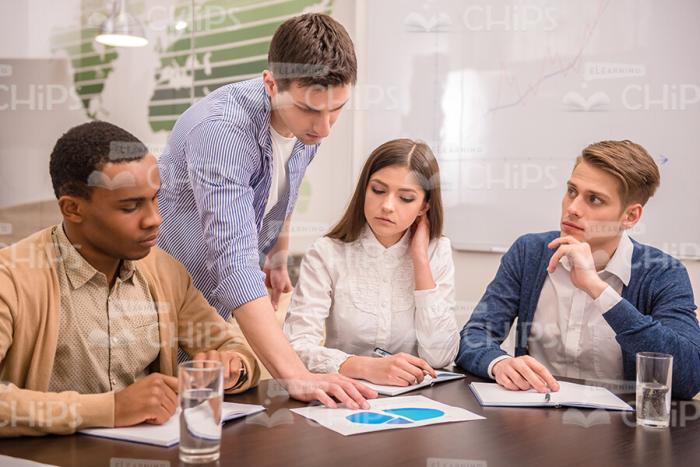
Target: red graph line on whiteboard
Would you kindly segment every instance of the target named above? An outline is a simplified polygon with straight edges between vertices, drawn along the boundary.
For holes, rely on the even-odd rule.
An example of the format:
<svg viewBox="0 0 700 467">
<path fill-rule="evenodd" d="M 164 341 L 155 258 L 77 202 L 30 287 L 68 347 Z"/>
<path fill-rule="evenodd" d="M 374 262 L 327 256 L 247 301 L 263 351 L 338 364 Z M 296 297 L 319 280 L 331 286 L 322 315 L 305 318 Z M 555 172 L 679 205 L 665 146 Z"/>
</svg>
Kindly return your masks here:
<svg viewBox="0 0 700 467">
<path fill-rule="evenodd" d="M 565 74 L 576 66 L 590 38 L 597 26 L 604 12 L 607 8 L 611 0 L 606 0 L 601 6 L 593 22 L 590 27 L 586 32 L 582 44 L 577 53 L 569 62 L 563 63 L 559 59 L 559 67 L 551 72 L 544 74 L 533 83 L 528 85 L 524 92 L 520 93 L 518 98 L 509 103 L 495 106 L 488 109 L 486 114 L 500 110 L 520 105 L 528 96 L 536 92 L 541 85 L 546 81 L 556 76 Z M 519 91 L 517 81 L 514 77 L 509 84 L 511 84 Z M 499 85 L 499 96 L 498 100 L 500 100 L 500 82 Z M 551 61 L 556 61 L 557 57 Z"/>
</svg>

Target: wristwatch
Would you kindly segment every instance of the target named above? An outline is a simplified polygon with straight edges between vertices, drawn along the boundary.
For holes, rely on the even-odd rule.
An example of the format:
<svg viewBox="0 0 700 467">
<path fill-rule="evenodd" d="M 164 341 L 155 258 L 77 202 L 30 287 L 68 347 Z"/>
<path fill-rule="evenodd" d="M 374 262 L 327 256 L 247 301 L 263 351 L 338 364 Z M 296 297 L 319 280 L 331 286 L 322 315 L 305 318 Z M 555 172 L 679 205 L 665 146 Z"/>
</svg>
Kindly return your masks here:
<svg viewBox="0 0 700 467">
<path fill-rule="evenodd" d="M 239 376 L 236 384 L 232 387 L 227 389 L 228 390 L 234 390 L 240 388 L 246 382 L 248 377 L 246 368 L 244 364 L 243 363 L 239 371 Z"/>
</svg>

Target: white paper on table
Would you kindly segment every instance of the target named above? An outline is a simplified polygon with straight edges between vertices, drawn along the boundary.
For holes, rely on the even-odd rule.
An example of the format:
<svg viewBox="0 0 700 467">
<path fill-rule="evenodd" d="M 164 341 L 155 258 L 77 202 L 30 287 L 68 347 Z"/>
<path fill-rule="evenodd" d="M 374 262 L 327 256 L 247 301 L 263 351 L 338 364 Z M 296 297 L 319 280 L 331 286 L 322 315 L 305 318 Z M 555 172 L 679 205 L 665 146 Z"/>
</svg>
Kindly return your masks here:
<svg viewBox="0 0 700 467">
<path fill-rule="evenodd" d="M 112 428 L 94 428 L 81 430 L 80 433 L 95 436 L 113 439 L 129 441 L 165 447 L 169 447 L 179 443 L 180 433 L 180 424 L 179 420 L 180 408 L 168 421 L 161 425 L 142 424 L 130 427 Z M 222 402 L 222 423 L 228 421 L 261 412 L 266 409 L 260 405 Z M 196 419 L 206 416 L 201 410 L 194 408 L 188 411 L 187 416 Z M 218 431 L 216 434 L 208 433 L 212 436 L 218 435 Z M 202 436 L 208 435 L 202 432 Z"/>
<path fill-rule="evenodd" d="M 476 382 L 469 384 L 479 403 L 483 406 L 510 406 L 533 407 L 552 407 L 563 406 L 628 411 L 634 411 L 634 409 L 607 389 L 602 387 L 583 385 L 567 382 L 559 381 L 560 390 L 556 392 L 550 392 L 550 402 L 545 401 L 545 395 L 534 390 L 522 391 L 511 391 L 495 383 L 484 383 Z"/>
<path fill-rule="evenodd" d="M 194 437 L 209 440 L 220 440 L 221 432 L 220 426 L 217 426 L 211 406 L 207 400 L 193 407 L 184 410 L 184 417 L 187 423 L 188 430 Z M 222 421 L 226 421 L 223 417 L 223 408 L 222 411 Z"/>
<path fill-rule="evenodd" d="M 395 429 L 411 428 L 436 424 L 484 419 L 483 417 L 461 408 L 449 406 L 420 395 L 377 399 L 369 401 L 371 410 L 353 410 L 341 408 L 333 409 L 319 406 L 291 409 L 291 411 L 314 421 L 327 428 L 345 436 L 364 433 Z"/>
<path fill-rule="evenodd" d="M 38 463 L 30 460 L 3 455 L 0 455 L 0 465 L 4 467 L 57 467 L 50 464 Z"/>
<path fill-rule="evenodd" d="M 414 385 L 406 386 L 395 386 L 374 384 L 363 380 L 360 381 L 361 383 L 383 395 L 394 396 L 402 394 L 439 383 L 458 379 L 465 378 L 465 374 L 456 373 L 445 371 L 436 371 L 437 378 L 432 378 L 430 375 L 426 376 L 422 382 Z"/>
</svg>

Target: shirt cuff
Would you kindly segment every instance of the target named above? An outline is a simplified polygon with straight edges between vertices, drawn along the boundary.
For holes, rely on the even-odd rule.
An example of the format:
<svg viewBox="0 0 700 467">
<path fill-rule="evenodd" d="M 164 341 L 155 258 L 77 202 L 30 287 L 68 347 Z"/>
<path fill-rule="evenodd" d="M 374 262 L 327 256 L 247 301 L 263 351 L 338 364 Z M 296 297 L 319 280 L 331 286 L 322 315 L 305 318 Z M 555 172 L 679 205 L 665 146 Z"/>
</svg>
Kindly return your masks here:
<svg viewBox="0 0 700 467">
<path fill-rule="evenodd" d="M 513 358 L 509 355 L 502 355 L 490 361 L 487 371 L 488 375 L 490 378 L 495 380 L 495 376 L 494 376 L 492 371 L 495 364 L 505 359 Z"/>
<path fill-rule="evenodd" d="M 594 305 L 600 314 L 604 314 L 618 304 L 622 298 L 612 287 L 608 286 L 601 294 L 598 298 L 593 301 Z"/>
<path fill-rule="evenodd" d="M 269 295 L 264 282 L 265 278 L 264 273 L 258 268 L 252 268 L 235 271 L 219 283 L 215 289 L 213 294 L 219 304 L 225 308 L 225 310 L 219 310 L 230 313 L 241 306 L 251 301 Z"/>
<path fill-rule="evenodd" d="M 320 364 L 319 367 L 320 373 L 339 373 L 340 368 L 347 360 L 349 358 L 353 356 L 352 354 L 348 354 L 336 349 L 332 349 L 336 351 L 331 353 L 327 356 L 327 360 L 324 364 Z"/>
</svg>

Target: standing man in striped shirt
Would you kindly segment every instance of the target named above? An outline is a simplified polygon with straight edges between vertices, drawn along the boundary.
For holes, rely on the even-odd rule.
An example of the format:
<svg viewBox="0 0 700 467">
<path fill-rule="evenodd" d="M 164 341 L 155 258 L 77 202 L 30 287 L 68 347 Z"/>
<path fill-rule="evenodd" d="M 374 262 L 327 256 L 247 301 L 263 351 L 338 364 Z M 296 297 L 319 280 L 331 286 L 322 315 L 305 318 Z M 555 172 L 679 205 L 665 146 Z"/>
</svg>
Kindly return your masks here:
<svg viewBox="0 0 700 467">
<path fill-rule="evenodd" d="M 355 381 L 337 374 L 323 375 L 310 373 L 293 350 L 275 319 L 273 308 L 281 292 L 292 291 L 287 269 L 287 258 L 289 221 L 306 168 L 312 160 L 322 139 L 328 136 L 356 81 L 356 60 L 353 43 L 342 25 L 324 14 L 305 14 L 288 20 L 279 27 L 272 39 L 268 55 L 269 69 L 262 72 L 262 77 L 221 87 L 191 107 L 178 119 L 160 162 L 162 184 L 159 199 L 163 220 L 158 245 L 183 262 L 193 277 L 194 283 L 225 319 L 234 315 L 252 348 L 274 377 L 283 383 L 292 397 L 302 400 L 318 400 L 333 408 L 338 400 L 350 408 L 369 408 L 365 399 L 376 397 L 376 393 Z M 265 286 L 272 288 L 272 302 Z"/>
</svg>

